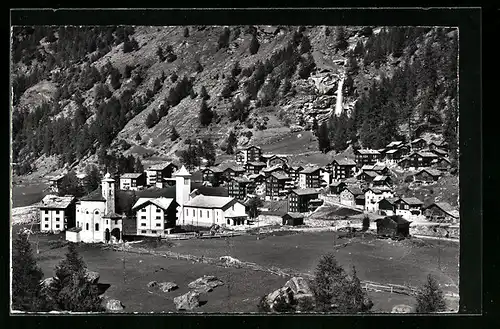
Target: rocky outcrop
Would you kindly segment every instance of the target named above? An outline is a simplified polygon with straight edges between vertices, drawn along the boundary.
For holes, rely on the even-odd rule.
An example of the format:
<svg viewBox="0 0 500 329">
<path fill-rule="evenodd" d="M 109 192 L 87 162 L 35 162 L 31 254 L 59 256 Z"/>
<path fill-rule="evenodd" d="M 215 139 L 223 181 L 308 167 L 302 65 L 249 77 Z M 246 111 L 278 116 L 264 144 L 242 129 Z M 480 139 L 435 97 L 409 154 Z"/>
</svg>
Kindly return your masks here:
<svg viewBox="0 0 500 329">
<path fill-rule="evenodd" d="M 175 305 L 177 310 L 192 310 L 200 305 L 200 303 L 199 299 L 200 293 L 196 291 L 189 291 L 189 292 L 183 295 L 174 298 L 173 301 Z"/>
<path fill-rule="evenodd" d="M 163 283 L 159 283 L 158 286 L 159 290 L 160 290 L 164 292 L 169 292 L 178 289 L 178 285 L 176 283 L 172 282 L 161 282 Z"/>
<path fill-rule="evenodd" d="M 98 272 L 86 270 L 85 277 L 86 280 L 93 284 L 97 284 L 99 280 L 100 276 L 100 275 Z"/>
<path fill-rule="evenodd" d="M 271 311 L 275 311 L 278 304 L 282 307 L 285 305 L 298 311 L 309 311 L 314 303 L 314 298 L 313 293 L 307 281 L 301 277 L 294 277 L 287 281 L 283 287 L 276 290 L 266 296 L 265 301 Z"/>
<path fill-rule="evenodd" d="M 199 292 L 202 293 L 206 293 L 211 291 L 216 287 L 225 284 L 215 276 L 206 276 L 206 275 L 202 277 L 195 280 L 188 284 L 189 288 Z"/>
<path fill-rule="evenodd" d="M 154 288 L 158 286 L 158 282 L 156 281 L 152 281 L 148 283 L 147 286 L 149 288 Z"/>
<path fill-rule="evenodd" d="M 105 307 L 107 311 L 113 312 L 122 311 L 124 308 L 123 304 L 118 300 L 116 299 L 109 299 L 105 301 Z"/>
<path fill-rule="evenodd" d="M 413 308 L 411 306 L 402 304 L 400 305 L 398 305 L 394 306 L 391 312 L 392 313 L 411 313 L 413 312 Z"/>
</svg>

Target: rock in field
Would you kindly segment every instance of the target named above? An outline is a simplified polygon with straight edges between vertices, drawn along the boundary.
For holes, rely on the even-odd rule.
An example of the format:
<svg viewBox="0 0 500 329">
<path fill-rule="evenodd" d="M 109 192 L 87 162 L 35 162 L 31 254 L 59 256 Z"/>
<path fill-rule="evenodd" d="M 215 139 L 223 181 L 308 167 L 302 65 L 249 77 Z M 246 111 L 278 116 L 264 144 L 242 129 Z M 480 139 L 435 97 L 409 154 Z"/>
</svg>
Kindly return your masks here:
<svg viewBox="0 0 500 329">
<path fill-rule="evenodd" d="M 195 280 L 188 284 L 188 287 L 195 290 L 201 292 L 199 293 L 204 293 L 212 291 L 212 289 L 216 287 L 225 284 L 215 276 L 206 276 L 206 275 L 202 277 Z"/>
<path fill-rule="evenodd" d="M 159 289 L 164 292 L 169 292 L 174 290 L 178 288 L 178 285 L 172 282 L 163 282 L 158 284 Z"/>
<path fill-rule="evenodd" d="M 106 310 L 111 311 L 120 311 L 124 309 L 124 307 L 120 301 L 115 299 L 108 299 L 105 304 L 105 306 Z"/>
<path fill-rule="evenodd" d="M 97 284 L 98 281 L 100 277 L 100 275 L 98 272 L 86 270 L 85 276 L 86 280 L 93 284 Z"/>
<path fill-rule="evenodd" d="M 412 311 L 412 307 L 408 305 L 400 304 L 402 305 L 398 305 L 394 306 L 391 313 L 411 313 Z"/>
<path fill-rule="evenodd" d="M 196 291 L 189 291 L 189 292 L 183 295 L 174 298 L 173 301 L 175 305 L 177 310 L 191 310 L 199 306 L 199 299 L 200 293 Z"/>
<path fill-rule="evenodd" d="M 149 288 L 153 288 L 158 286 L 158 282 L 156 281 L 152 281 L 148 283 L 147 286 Z"/>
<path fill-rule="evenodd" d="M 309 286 L 306 280 L 302 277 L 294 277 L 285 283 L 284 287 L 289 287 L 295 295 L 296 294 L 312 294 L 312 291 Z"/>
</svg>

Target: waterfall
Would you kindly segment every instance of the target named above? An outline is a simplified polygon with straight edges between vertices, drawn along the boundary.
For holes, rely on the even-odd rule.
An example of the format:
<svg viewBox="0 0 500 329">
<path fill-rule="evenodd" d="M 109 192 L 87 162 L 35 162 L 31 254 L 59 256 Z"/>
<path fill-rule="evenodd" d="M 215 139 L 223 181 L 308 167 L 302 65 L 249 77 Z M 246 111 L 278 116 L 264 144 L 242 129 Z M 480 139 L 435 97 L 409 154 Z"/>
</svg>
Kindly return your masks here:
<svg viewBox="0 0 500 329">
<path fill-rule="evenodd" d="M 344 79 L 345 79 L 343 75 L 340 78 L 338 85 L 336 101 L 335 114 L 336 116 L 340 116 L 342 114 L 343 108 L 343 103 L 342 94 Z"/>
</svg>

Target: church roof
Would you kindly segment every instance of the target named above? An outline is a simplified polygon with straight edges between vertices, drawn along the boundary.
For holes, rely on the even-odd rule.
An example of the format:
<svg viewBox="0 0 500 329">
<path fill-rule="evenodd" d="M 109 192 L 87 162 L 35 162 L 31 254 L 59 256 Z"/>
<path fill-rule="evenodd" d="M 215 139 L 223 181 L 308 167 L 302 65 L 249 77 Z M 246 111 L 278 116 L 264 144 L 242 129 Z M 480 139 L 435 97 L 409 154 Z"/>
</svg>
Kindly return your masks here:
<svg viewBox="0 0 500 329">
<path fill-rule="evenodd" d="M 102 191 L 101 187 L 100 187 L 95 190 L 84 196 L 79 199 L 81 201 L 106 201 L 106 200 L 102 195 Z"/>
<path fill-rule="evenodd" d="M 192 207 L 205 208 L 211 208 L 220 209 L 224 207 L 235 199 L 231 197 L 209 196 L 203 195 L 199 195 L 187 202 L 184 206 Z"/>
<path fill-rule="evenodd" d="M 174 173 L 174 176 L 183 177 L 190 177 L 191 175 L 187 170 L 184 165 L 181 168 L 181 169 Z"/>
<path fill-rule="evenodd" d="M 173 198 L 170 198 L 160 197 L 158 198 L 139 198 L 135 204 L 133 205 L 132 210 L 139 208 L 144 205 L 148 203 L 151 203 L 164 210 L 168 209 L 172 202 L 175 202 Z"/>
</svg>

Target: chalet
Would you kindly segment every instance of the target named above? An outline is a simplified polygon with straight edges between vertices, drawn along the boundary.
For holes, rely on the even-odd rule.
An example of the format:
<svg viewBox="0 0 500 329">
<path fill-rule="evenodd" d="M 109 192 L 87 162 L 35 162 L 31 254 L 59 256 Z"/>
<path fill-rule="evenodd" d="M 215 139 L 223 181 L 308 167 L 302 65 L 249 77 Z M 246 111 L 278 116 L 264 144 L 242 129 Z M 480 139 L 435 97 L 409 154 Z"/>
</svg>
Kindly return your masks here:
<svg viewBox="0 0 500 329">
<path fill-rule="evenodd" d="M 260 174 L 252 174 L 247 176 L 249 180 L 251 180 L 254 184 L 255 185 L 259 185 L 266 182 L 266 177 L 262 174 L 258 173 Z"/>
<path fill-rule="evenodd" d="M 432 166 L 441 171 L 448 171 L 450 168 L 451 167 L 451 163 L 449 159 L 444 157 L 438 157 L 437 159 L 433 160 L 432 165 Z"/>
<path fill-rule="evenodd" d="M 232 197 L 238 200 L 243 200 L 246 198 L 247 194 L 252 194 L 255 189 L 255 187 L 251 180 L 247 178 L 243 177 L 232 177 L 230 181 L 229 180 L 228 189 L 229 197 Z"/>
<path fill-rule="evenodd" d="M 146 236 L 160 236 L 169 233 L 169 230 L 175 227 L 177 220 L 177 211 L 178 203 L 172 198 L 167 198 L 161 197 L 159 198 L 139 198 L 132 208 L 132 210 L 135 214 L 136 219 L 137 235 Z"/>
<path fill-rule="evenodd" d="M 40 202 L 38 207 L 40 216 L 40 232 L 61 232 L 67 229 L 75 226 L 75 205 L 76 199 L 72 196 L 65 196 L 61 197 L 53 195 L 46 195 Z"/>
<path fill-rule="evenodd" d="M 367 182 L 371 182 L 378 176 L 377 172 L 368 170 L 366 171 L 362 171 L 357 177 L 358 180 L 361 180 Z"/>
<path fill-rule="evenodd" d="M 386 199 L 392 198 L 394 197 L 394 193 L 388 188 L 370 188 L 365 191 L 365 210 L 369 212 L 376 213 L 377 213 L 379 209 L 378 207 L 381 200 Z"/>
<path fill-rule="evenodd" d="M 292 180 L 290 176 L 273 173 L 266 178 L 266 193 L 265 200 L 276 200 L 285 195 L 286 191 L 285 187 L 287 183 Z"/>
<path fill-rule="evenodd" d="M 433 153 L 427 152 L 415 152 L 400 161 L 399 164 L 402 168 L 415 168 L 415 169 L 423 167 L 427 167 L 431 166 L 433 160 L 437 159 L 439 157 Z"/>
<path fill-rule="evenodd" d="M 268 167 L 281 166 L 282 168 L 286 168 L 288 165 L 288 161 L 286 157 L 276 156 L 278 155 L 273 155 L 266 161 Z"/>
<path fill-rule="evenodd" d="M 62 184 L 63 178 L 64 180 L 65 175 L 59 175 L 50 179 L 49 180 L 49 189 L 51 192 L 58 193 Z"/>
<path fill-rule="evenodd" d="M 364 194 L 361 189 L 360 189 L 356 187 L 345 187 L 340 194 L 340 203 L 347 206 L 354 207 L 358 207 L 362 205 L 363 204 L 364 205 Z M 362 199 L 357 199 L 359 200 L 358 202 L 356 198 L 359 196 L 363 196 L 363 201 L 360 200 Z"/>
<path fill-rule="evenodd" d="M 357 167 L 361 167 L 364 165 L 369 164 L 367 165 L 372 165 L 381 160 L 381 156 L 379 151 L 370 149 L 360 149 L 354 151 L 355 159 L 355 160 Z"/>
<path fill-rule="evenodd" d="M 424 168 L 414 175 L 414 179 L 418 181 L 426 182 L 430 183 L 428 182 L 438 181 L 441 176 L 442 176 L 442 172 L 438 170 L 426 168 Z"/>
<path fill-rule="evenodd" d="M 417 150 L 421 150 L 427 147 L 428 146 L 426 141 L 425 140 L 421 138 L 418 138 L 411 141 L 411 146 L 414 151 Z"/>
<path fill-rule="evenodd" d="M 336 159 L 331 162 L 331 167 L 332 179 L 336 180 L 349 178 L 353 177 L 356 165 L 356 162 L 351 159 L 345 158 L 343 159 Z"/>
<path fill-rule="evenodd" d="M 391 141 L 385 148 L 386 150 L 397 149 L 405 145 L 403 141 Z"/>
<path fill-rule="evenodd" d="M 282 175 L 286 175 L 286 170 L 280 165 L 275 165 L 275 166 L 262 169 L 262 173 L 263 173 L 265 177 L 267 177 L 273 173 L 281 174 Z"/>
<path fill-rule="evenodd" d="M 304 216 L 300 213 L 299 213 L 290 212 L 282 216 L 282 224 L 283 226 L 287 225 L 288 226 L 292 226 L 303 225 L 304 223 Z"/>
<path fill-rule="evenodd" d="M 378 202 L 378 214 L 384 216 L 392 216 L 396 214 L 396 206 L 395 202 L 399 199 L 397 198 L 389 198 L 385 199 L 385 198 Z"/>
<path fill-rule="evenodd" d="M 213 186 L 217 186 L 223 183 L 223 170 L 217 167 L 209 167 L 205 168 L 201 171 L 202 175 L 202 181 L 205 182 L 210 182 Z"/>
<path fill-rule="evenodd" d="M 403 151 L 400 149 L 391 149 L 385 152 L 385 162 L 391 164 L 395 164 L 401 159 L 403 155 Z"/>
<path fill-rule="evenodd" d="M 263 170 L 266 166 L 266 164 L 262 162 L 252 162 L 254 161 L 245 163 L 244 168 L 245 168 L 245 172 L 247 175 L 252 174 L 257 174 Z"/>
<path fill-rule="evenodd" d="M 245 173 L 245 169 L 242 167 L 232 166 L 226 167 L 223 171 L 222 175 L 225 180 L 228 181 L 233 177 L 241 177 Z"/>
<path fill-rule="evenodd" d="M 145 173 L 125 173 L 120 176 L 119 180 L 120 190 L 137 190 L 145 186 L 146 184 L 146 177 Z"/>
<path fill-rule="evenodd" d="M 445 223 L 453 223 L 455 224 L 459 222 L 459 211 L 448 203 L 444 202 L 440 202 L 438 203 L 433 203 L 424 209 L 424 214 L 427 220 L 434 222 Z"/>
<path fill-rule="evenodd" d="M 447 156 L 448 152 L 438 148 L 433 148 L 435 149 L 431 149 L 430 152 L 435 154 L 439 157 L 443 157 Z"/>
<path fill-rule="evenodd" d="M 391 186 L 392 184 L 392 180 L 389 176 L 381 175 L 377 175 L 372 181 L 372 186 L 376 187 L 381 186 Z"/>
<path fill-rule="evenodd" d="M 448 144 L 445 142 L 430 142 L 428 146 L 431 151 L 435 149 L 439 149 L 444 150 L 446 151 L 448 148 Z"/>
<path fill-rule="evenodd" d="M 303 189 L 296 189 L 291 191 L 289 195 L 288 202 L 289 200 L 288 208 L 290 212 L 305 213 L 310 211 L 309 207 L 310 201 L 318 199 L 319 192 L 315 189 L 309 188 Z"/>
<path fill-rule="evenodd" d="M 364 165 L 360 168 L 362 172 L 367 171 L 372 171 L 378 174 L 379 175 L 386 175 L 390 172 L 388 167 L 384 165 L 380 165 Z"/>
<path fill-rule="evenodd" d="M 304 169 L 302 166 L 290 166 L 288 170 L 289 172 L 290 177 L 295 181 L 297 181 L 299 180 L 299 176 L 300 172 Z"/>
<path fill-rule="evenodd" d="M 363 209 L 365 208 L 366 202 L 364 194 L 360 194 L 362 195 L 357 195 L 355 198 L 355 207 L 362 210 Z"/>
<path fill-rule="evenodd" d="M 249 218 L 245 212 L 245 205 L 234 198 L 228 197 L 222 197 L 199 195 L 184 204 L 183 211 L 183 217 L 184 225 L 188 225 L 210 227 L 215 224 L 222 226 L 235 226 L 244 225 Z"/>
<path fill-rule="evenodd" d="M 248 147 L 238 150 L 236 154 L 236 162 L 239 164 L 245 164 L 249 162 L 260 162 L 262 153 L 262 151 L 260 147 L 252 145 Z"/>
<path fill-rule="evenodd" d="M 396 209 L 396 215 L 401 216 L 408 220 L 417 216 L 421 216 L 422 212 L 423 202 L 418 199 L 414 197 L 408 198 L 400 198 L 395 201 Z"/>
<path fill-rule="evenodd" d="M 377 234 L 381 236 L 396 237 L 405 237 L 409 236 L 409 228 L 410 222 L 399 216 L 385 216 L 387 217 L 380 218 L 375 220 L 377 227 Z"/>
<path fill-rule="evenodd" d="M 163 178 L 172 178 L 172 173 L 178 170 L 178 166 L 170 162 L 166 163 L 162 163 L 153 165 L 149 167 L 146 171 L 146 182 L 147 186 L 152 186 L 163 187 Z"/>
<path fill-rule="evenodd" d="M 321 186 L 320 182 L 321 170 L 319 167 L 308 167 L 304 169 L 299 173 L 299 188 L 320 188 Z"/>
<path fill-rule="evenodd" d="M 330 193 L 332 194 L 339 195 L 341 192 L 347 185 L 346 183 L 338 181 L 334 181 L 331 185 L 330 183 Z"/>
</svg>

